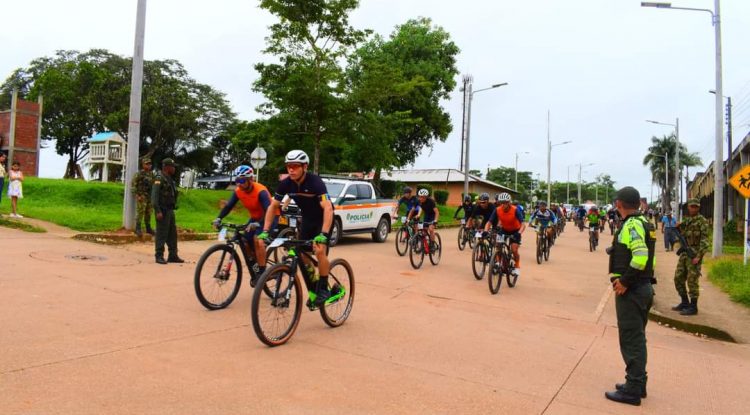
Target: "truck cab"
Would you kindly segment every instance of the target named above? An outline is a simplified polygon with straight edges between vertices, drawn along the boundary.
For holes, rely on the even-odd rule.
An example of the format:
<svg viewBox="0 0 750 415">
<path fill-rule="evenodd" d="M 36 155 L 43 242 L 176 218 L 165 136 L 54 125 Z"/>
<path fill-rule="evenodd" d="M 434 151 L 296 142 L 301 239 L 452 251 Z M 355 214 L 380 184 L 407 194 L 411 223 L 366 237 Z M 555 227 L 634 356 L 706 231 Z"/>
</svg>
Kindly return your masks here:
<svg viewBox="0 0 750 415">
<path fill-rule="evenodd" d="M 331 231 L 330 242 L 331 247 L 338 243 L 343 235 L 362 233 L 371 233 L 373 241 L 384 242 L 387 238 L 393 219 L 393 212 L 396 207 L 396 203 L 393 199 L 380 198 L 371 183 L 367 181 L 348 178 L 329 176 L 322 176 L 332 202 L 334 206 L 334 219 Z"/>
</svg>

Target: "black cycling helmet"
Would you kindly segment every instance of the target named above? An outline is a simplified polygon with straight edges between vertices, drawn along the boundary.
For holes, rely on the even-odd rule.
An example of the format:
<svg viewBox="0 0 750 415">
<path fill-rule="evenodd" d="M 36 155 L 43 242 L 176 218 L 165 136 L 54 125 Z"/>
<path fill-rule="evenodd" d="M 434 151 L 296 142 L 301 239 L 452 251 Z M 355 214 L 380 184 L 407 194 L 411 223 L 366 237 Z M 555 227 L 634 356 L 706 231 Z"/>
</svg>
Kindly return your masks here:
<svg viewBox="0 0 750 415">
<path fill-rule="evenodd" d="M 490 197 L 488 193 L 485 192 L 481 194 L 479 199 L 481 200 L 479 201 L 489 201 Z"/>
<path fill-rule="evenodd" d="M 412 188 L 408 186 L 405 186 L 403 189 L 402 193 L 412 193 Z"/>
<path fill-rule="evenodd" d="M 463 201 L 466 203 L 471 202 L 471 197 L 470 195 L 466 195 L 465 197 L 464 195 Z"/>
</svg>

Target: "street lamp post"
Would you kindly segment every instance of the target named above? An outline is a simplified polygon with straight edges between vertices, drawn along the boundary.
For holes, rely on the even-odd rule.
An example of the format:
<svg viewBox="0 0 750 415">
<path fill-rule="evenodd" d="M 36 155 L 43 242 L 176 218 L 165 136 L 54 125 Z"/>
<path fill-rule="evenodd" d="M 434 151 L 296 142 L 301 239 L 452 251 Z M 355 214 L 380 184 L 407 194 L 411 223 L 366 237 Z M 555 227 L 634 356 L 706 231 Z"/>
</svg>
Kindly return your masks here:
<svg viewBox="0 0 750 415">
<path fill-rule="evenodd" d="M 675 124 L 668 123 L 650 120 L 646 120 L 647 122 L 655 124 L 671 126 L 675 128 L 676 146 L 675 153 L 674 168 L 676 175 L 675 183 L 676 189 L 675 197 L 677 198 L 677 208 L 676 217 L 678 221 L 681 221 L 682 186 L 680 160 L 680 149 L 679 126 L 679 118 L 676 118 Z"/>
<path fill-rule="evenodd" d="M 733 172 L 731 167 L 733 146 L 732 141 L 732 100 L 730 96 L 723 96 L 727 99 L 726 110 L 727 140 L 727 145 L 728 151 L 725 169 L 725 179 L 727 180 L 732 176 Z M 735 192 L 732 188 L 728 188 L 727 201 L 727 221 L 733 221 L 735 214 Z M 715 90 L 709 90 L 710 93 L 715 94 Z"/>
<path fill-rule="evenodd" d="M 515 153 L 515 165 L 514 169 L 515 173 L 515 182 L 514 189 L 517 193 L 518 189 L 518 158 L 519 154 L 529 154 L 529 152 L 522 152 L 520 153 Z"/>
<path fill-rule="evenodd" d="M 505 83 L 495 84 L 489 87 L 474 91 L 472 91 L 473 85 L 473 78 L 469 75 L 465 75 L 463 78 L 464 105 L 464 132 L 463 130 L 465 146 L 464 147 L 464 164 L 463 168 L 464 178 L 464 196 L 469 194 L 468 184 L 469 160 L 470 149 L 469 151 L 470 135 L 471 113 L 472 102 L 474 94 L 484 91 L 500 87 L 509 84 Z"/>
<path fill-rule="evenodd" d="M 653 153 L 649 153 L 652 155 L 657 157 L 661 157 L 665 159 L 665 177 L 664 196 L 662 202 L 663 214 L 666 214 L 668 212 L 667 205 L 666 201 L 668 193 L 670 189 L 669 187 L 668 176 L 669 169 L 668 158 L 668 153 L 661 155 Z"/>
<path fill-rule="evenodd" d="M 594 165 L 596 163 L 591 163 L 587 164 L 579 163 L 578 166 L 579 166 L 578 181 L 578 200 L 579 204 L 583 205 L 581 189 L 582 185 L 582 168 Z"/>
<path fill-rule="evenodd" d="M 723 209 L 724 175 L 719 173 L 718 168 L 723 164 L 723 147 L 722 97 L 723 93 L 722 82 L 721 30 L 720 19 L 720 0 L 714 0 L 714 10 L 696 8 L 674 7 L 670 3 L 654 2 L 642 2 L 641 7 L 654 7 L 658 8 L 707 12 L 711 14 L 715 33 L 715 80 L 716 84 L 715 117 L 715 149 L 714 172 L 714 196 L 713 219 L 713 247 L 712 256 L 717 257 L 722 254 L 723 232 Z"/>
<path fill-rule="evenodd" d="M 549 118 L 550 115 L 548 110 L 547 125 L 547 142 L 548 146 L 547 159 L 547 205 L 550 206 L 551 204 L 551 157 L 552 147 L 572 143 L 572 140 L 565 141 L 560 143 L 552 144 L 550 139 Z"/>
</svg>

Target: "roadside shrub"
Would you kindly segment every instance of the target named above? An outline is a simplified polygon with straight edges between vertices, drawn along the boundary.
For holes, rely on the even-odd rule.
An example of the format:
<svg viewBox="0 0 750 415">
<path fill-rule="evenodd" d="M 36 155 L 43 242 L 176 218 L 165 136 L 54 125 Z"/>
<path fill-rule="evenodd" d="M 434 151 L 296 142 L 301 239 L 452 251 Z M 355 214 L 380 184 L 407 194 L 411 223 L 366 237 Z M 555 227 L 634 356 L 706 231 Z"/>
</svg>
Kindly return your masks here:
<svg viewBox="0 0 750 415">
<path fill-rule="evenodd" d="M 445 190 L 435 190 L 434 193 L 434 197 L 436 201 L 437 204 L 441 205 L 445 205 L 447 202 L 449 196 L 449 192 Z"/>
<path fill-rule="evenodd" d="M 381 180 L 380 183 L 379 188 L 382 193 L 383 197 L 388 198 L 393 198 L 400 195 L 402 190 L 405 185 L 404 183 L 398 181 L 386 180 Z"/>
</svg>

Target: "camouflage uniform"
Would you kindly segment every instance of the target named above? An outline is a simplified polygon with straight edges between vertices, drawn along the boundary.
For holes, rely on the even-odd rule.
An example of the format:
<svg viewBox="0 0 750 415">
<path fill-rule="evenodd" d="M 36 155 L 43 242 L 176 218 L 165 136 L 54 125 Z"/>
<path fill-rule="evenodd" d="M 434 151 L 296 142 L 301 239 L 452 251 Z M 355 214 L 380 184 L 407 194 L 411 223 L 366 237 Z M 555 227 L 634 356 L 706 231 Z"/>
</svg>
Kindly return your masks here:
<svg viewBox="0 0 750 415">
<path fill-rule="evenodd" d="M 708 220 L 698 213 L 695 217 L 685 217 L 683 221 L 678 226 L 679 231 L 685 238 L 689 247 L 695 251 L 696 255 L 701 261 L 697 265 L 693 265 L 687 254 L 683 252 L 679 258 L 674 277 L 675 286 L 678 293 L 681 297 L 688 297 L 696 300 L 699 296 L 699 278 L 701 274 L 701 266 L 703 255 L 708 251 L 709 245 L 708 239 L 709 231 Z"/>
<path fill-rule="evenodd" d="M 152 210 L 151 195 L 152 186 L 155 176 L 153 171 L 140 170 L 133 178 L 131 187 L 136 197 L 137 206 L 136 210 L 137 214 L 136 219 L 136 233 L 140 233 L 141 223 L 145 220 L 145 227 L 147 232 L 151 233 L 151 214 Z"/>
<path fill-rule="evenodd" d="M 169 257 L 166 261 L 173 262 L 182 262 L 177 255 L 177 235 L 174 210 L 176 209 L 177 191 L 173 177 L 161 171 L 155 176 L 152 188 L 151 197 L 151 201 L 155 212 L 163 214 L 160 221 L 157 216 L 156 225 L 155 248 L 155 254 L 158 263 L 162 263 L 164 251 L 165 242 L 169 251 Z M 164 159 L 163 164 L 175 165 L 172 159 Z"/>
</svg>

